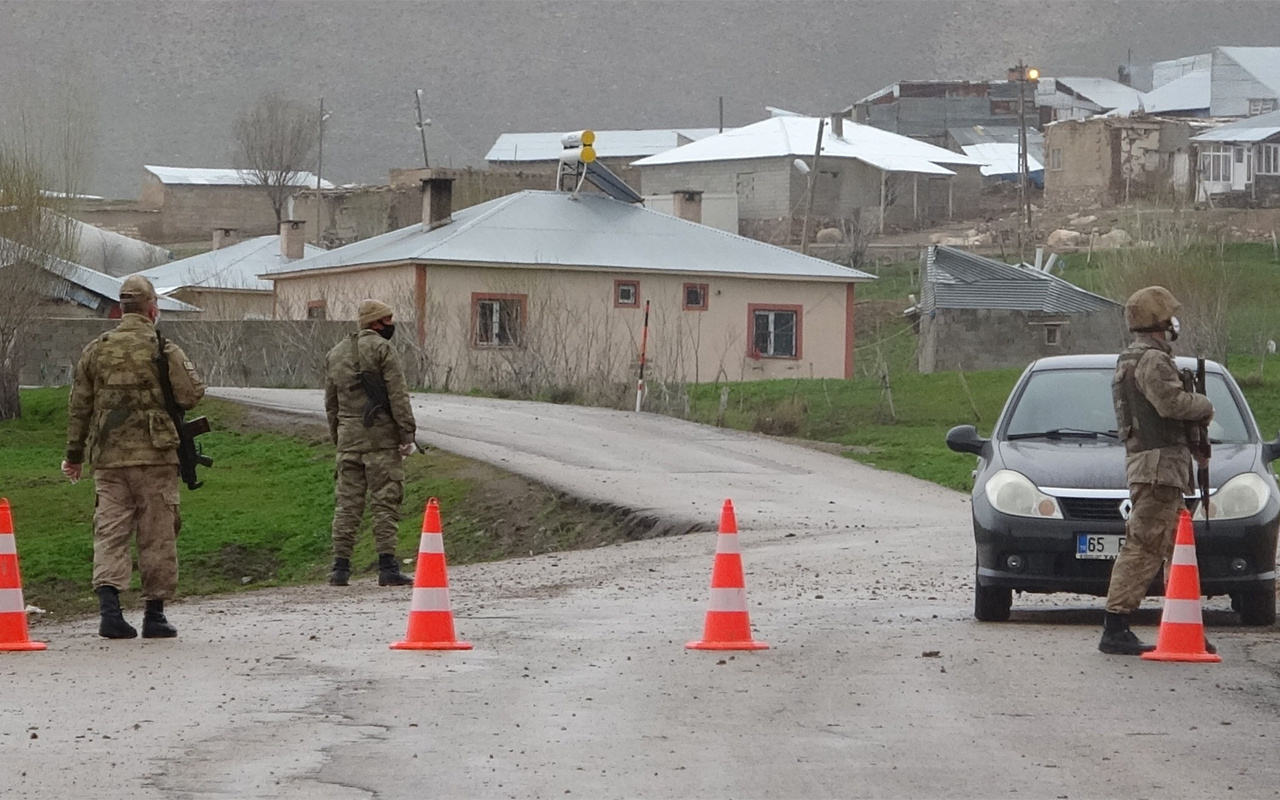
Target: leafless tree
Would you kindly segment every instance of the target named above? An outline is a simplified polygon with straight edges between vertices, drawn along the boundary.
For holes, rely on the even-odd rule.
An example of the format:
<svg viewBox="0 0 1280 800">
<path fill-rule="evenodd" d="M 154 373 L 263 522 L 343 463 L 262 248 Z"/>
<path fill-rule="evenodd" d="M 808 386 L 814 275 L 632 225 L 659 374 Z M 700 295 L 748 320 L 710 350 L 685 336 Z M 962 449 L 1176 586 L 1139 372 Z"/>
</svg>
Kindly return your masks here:
<svg viewBox="0 0 1280 800">
<path fill-rule="evenodd" d="M 274 210 L 278 227 L 281 221 L 288 197 L 298 189 L 300 176 L 313 168 L 318 143 L 319 123 L 317 113 L 307 109 L 281 92 L 271 91 L 264 94 L 252 107 L 238 115 L 233 126 L 236 166 L 248 175 L 250 180 L 264 189 Z"/>
</svg>

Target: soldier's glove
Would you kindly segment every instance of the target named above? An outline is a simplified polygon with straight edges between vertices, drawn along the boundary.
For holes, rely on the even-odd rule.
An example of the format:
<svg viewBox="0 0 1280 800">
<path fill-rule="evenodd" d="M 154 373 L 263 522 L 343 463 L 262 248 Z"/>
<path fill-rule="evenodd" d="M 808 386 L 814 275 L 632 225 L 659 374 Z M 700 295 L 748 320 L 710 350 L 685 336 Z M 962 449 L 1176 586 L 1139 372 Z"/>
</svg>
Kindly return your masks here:
<svg viewBox="0 0 1280 800">
<path fill-rule="evenodd" d="M 398 449 L 401 456 L 403 457 L 407 457 L 415 452 L 417 448 L 413 442 L 410 442 L 405 444 L 400 445 Z"/>
<path fill-rule="evenodd" d="M 78 482 L 82 475 L 83 464 L 71 464 L 64 460 L 61 464 L 61 472 L 74 484 Z"/>
</svg>

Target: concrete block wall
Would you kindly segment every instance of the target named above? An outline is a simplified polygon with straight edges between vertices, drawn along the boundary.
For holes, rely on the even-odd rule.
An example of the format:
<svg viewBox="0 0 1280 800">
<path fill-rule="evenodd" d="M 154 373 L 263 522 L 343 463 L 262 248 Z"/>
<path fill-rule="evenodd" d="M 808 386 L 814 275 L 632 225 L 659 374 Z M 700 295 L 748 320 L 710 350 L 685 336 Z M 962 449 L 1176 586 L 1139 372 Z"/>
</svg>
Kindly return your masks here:
<svg viewBox="0 0 1280 800">
<path fill-rule="evenodd" d="M 992 309 L 936 309 L 921 320 L 918 360 L 920 372 L 996 369 L 1025 366 L 1035 359 L 1056 355 L 1118 352 L 1126 343 L 1122 307 L 1079 315 L 1052 315 L 1039 312 Z M 1045 326 L 1051 324 L 1059 326 L 1058 345 L 1047 344 Z"/>
</svg>

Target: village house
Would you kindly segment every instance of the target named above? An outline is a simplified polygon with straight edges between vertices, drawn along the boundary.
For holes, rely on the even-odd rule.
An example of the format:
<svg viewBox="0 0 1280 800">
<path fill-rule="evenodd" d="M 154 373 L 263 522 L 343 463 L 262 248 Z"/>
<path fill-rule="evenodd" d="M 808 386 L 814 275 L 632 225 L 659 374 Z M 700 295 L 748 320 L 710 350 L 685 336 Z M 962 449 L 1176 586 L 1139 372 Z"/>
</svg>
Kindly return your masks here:
<svg viewBox="0 0 1280 800">
<path fill-rule="evenodd" d="M 948 148 L 969 156 L 981 164 L 980 170 L 985 187 L 1002 182 L 1018 182 L 1020 174 L 1019 159 L 1021 144 L 1017 126 L 975 126 L 948 128 Z M 1043 148 L 1044 136 L 1038 129 L 1028 127 L 1026 134 L 1028 177 L 1031 184 L 1043 189 Z"/>
<path fill-rule="evenodd" d="M 1262 115 L 1249 117 L 1212 129 L 1191 138 L 1199 155 L 1195 197 L 1197 202 L 1238 207 L 1280 207 L 1280 111 L 1273 111 Z"/>
<path fill-rule="evenodd" d="M 1209 115 L 1213 117 L 1241 117 L 1262 115 L 1280 109 L 1280 47 L 1214 47 L 1211 56 L 1210 98 Z"/>
<path fill-rule="evenodd" d="M 1047 78 L 1041 77 L 1036 87 L 1036 103 L 1042 110 L 1042 123 L 1046 125 L 1053 121 L 1086 119 L 1099 114 L 1127 115 L 1143 108 L 1143 93 L 1126 83 L 1105 78 L 1089 77 L 1069 77 Z M 1122 70 L 1121 75 L 1127 79 L 1127 74 Z"/>
<path fill-rule="evenodd" d="M 719 128 L 682 128 L 678 129 L 595 130 L 594 151 L 599 162 L 626 180 L 630 178 L 629 171 L 631 162 L 693 142 L 721 132 Z M 564 133 L 552 132 L 502 133 L 484 158 L 491 167 L 555 172 L 564 148 L 561 141 Z"/>
<path fill-rule="evenodd" d="M 933 245 L 921 254 L 921 296 L 918 305 L 909 311 L 917 318 L 919 330 L 917 353 L 921 373 L 955 370 L 973 371 L 1024 366 L 1037 358 L 1054 355 L 1117 352 L 1126 342 L 1122 305 L 1083 290 L 1058 277 L 1024 266 L 1010 265 L 950 247 Z"/>
<path fill-rule="evenodd" d="M 823 227 L 839 230 L 885 230 L 887 226 L 917 227 L 952 218 L 956 209 L 968 206 L 981 191 L 980 163 L 969 156 L 837 116 L 823 122 L 821 154 L 813 166 L 821 119 L 801 116 L 777 116 L 634 162 L 640 171 L 642 192 L 648 196 L 694 191 L 707 195 L 736 196 L 740 235 L 781 244 L 798 242 L 812 195 L 811 231 Z"/>
<path fill-rule="evenodd" d="M 855 122 L 913 138 L 942 147 L 947 146 L 949 130 L 953 128 L 986 127 L 1019 127 L 1019 82 L 1015 80 L 972 81 L 954 80 L 907 80 L 891 84 L 857 101 L 844 112 Z M 1033 81 L 1023 89 L 1022 118 L 1030 125 L 1038 125 L 1040 119 Z"/>
<path fill-rule="evenodd" d="M 422 222 L 276 269 L 263 276 L 274 283 L 278 318 L 354 319 L 359 301 L 372 296 L 392 305 L 420 383 L 452 389 L 616 385 L 634 382 L 647 319 L 648 375 L 655 380 L 689 382 L 800 377 L 848 378 L 853 373 L 855 284 L 874 279 L 866 273 L 757 242 L 601 194 L 526 190 L 453 213 L 450 178 L 425 180 Z M 696 218 L 697 196 L 684 213 Z"/>
<path fill-rule="evenodd" d="M 238 241 L 235 229 L 225 228 L 214 230 L 211 251 L 146 270 L 140 273 L 153 282 L 158 294 L 200 307 L 198 318 L 226 320 L 271 319 L 274 313 L 273 284 L 259 277 L 263 273 L 282 268 L 301 259 L 323 253 L 322 249 L 305 243 L 301 222 L 287 221 L 281 224 L 281 233 Z"/>
</svg>

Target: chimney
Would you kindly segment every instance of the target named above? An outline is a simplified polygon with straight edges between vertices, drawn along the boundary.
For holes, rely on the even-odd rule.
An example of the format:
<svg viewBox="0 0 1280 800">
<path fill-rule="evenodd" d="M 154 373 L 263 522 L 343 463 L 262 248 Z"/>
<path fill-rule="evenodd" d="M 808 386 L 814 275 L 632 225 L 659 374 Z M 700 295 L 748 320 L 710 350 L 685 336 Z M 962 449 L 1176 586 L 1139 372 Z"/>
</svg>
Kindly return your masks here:
<svg viewBox="0 0 1280 800">
<path fill-rule="evenodd" d="M 1132 74 L 1130 68 L 1126 65 L 1120 65 L 1118 68 L 1118 82 L 1127 86 L 1132 86 Z"/>
<path fill-rule="evenodd" d="M 237 243 L 237 229 L 229 227 L 223 227 L 214 229 L 212 237 L 212 249 L 217 250 L 231 245 Z"/>
<path fill-rule="evenodd" d="M 845 118 L 841 115 L 837 114 L 833 114 L 830 119 L 830 127 L 832 135 L 838 138 L 843 138 L 844 134 L 843 125 Z"/>
<path fill-rule="evenodd" d="M 700 224 L 702 223 L 702 206 L 703 192 L 696 190 L 682 190 L 674 193 L 673 197 L 675 214 L 679 218 Z"/>
<path fill-rule="evenodd" d="M 302 259 L 305 255 L 305 222 L 300 220 L 286 220 L 281 222 L 280 231 L 280 239 L 281 253 L 284 258 L 290 260 Z"/>
<path fill-rule="evenodd" d="M 452 184 L 454 179 L 450 177 L 442 177 L 433 175 L 421 181 L 423 196 L 423 227 L 429 231 L 451 222 L 452 204 Z"/>
</svg>

